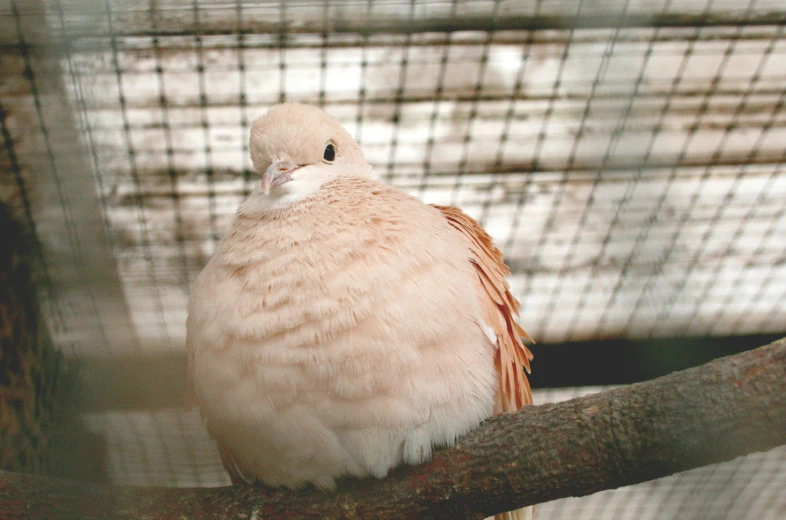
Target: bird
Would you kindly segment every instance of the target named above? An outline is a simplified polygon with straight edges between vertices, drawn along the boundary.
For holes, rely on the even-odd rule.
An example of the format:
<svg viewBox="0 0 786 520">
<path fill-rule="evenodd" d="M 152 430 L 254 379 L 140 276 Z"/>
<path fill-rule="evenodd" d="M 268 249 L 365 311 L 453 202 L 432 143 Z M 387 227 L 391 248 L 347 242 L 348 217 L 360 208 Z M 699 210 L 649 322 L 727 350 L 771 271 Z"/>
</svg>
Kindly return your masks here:
<svg viewBox="0 0 786 520">
<path fill-rule="evenodd" d="M 384 478 L 394 466 L 427 462 L 436 448 L 448 446 L 491 416 L 511 412 L 533 403 L 528 377 L 532 355 L 525 344 L 533 340 L 516 321 L 521 307 L 507 280 L 510 271 L 491 237 L 475 220 L 456 207 L 427 204 L 377 177 L 357 142 L 337 120 L 315 106 L 292 102 L 275 105 L 252 123 L 249 140 L 250 157 L 260 178 L 238 209 L 230 227 L 191 288 L 186 322 L 188 363 L 186 406 L 197 405 L 233 484 L 247 483 L 298 489 L 308 485 L 333 491 L 340 476 Z M 530 507 L 497 518 L 529 518 Z"/>
</svg>

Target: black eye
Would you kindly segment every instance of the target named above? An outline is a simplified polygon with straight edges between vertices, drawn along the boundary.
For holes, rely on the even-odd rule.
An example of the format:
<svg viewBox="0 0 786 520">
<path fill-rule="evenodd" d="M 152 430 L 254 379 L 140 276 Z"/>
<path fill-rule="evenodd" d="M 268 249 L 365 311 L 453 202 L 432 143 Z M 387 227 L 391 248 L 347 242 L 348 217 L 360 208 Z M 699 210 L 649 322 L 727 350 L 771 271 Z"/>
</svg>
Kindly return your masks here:
<svg viewBox="0 0 786 520">
<path fill-rule="evenodd" d="M 335 160 L 336 152 L 335 146 L 332 144 L 327 144 L 323 154 L 323 159 L 328 162 L 332 162 Z"/>
</svg>

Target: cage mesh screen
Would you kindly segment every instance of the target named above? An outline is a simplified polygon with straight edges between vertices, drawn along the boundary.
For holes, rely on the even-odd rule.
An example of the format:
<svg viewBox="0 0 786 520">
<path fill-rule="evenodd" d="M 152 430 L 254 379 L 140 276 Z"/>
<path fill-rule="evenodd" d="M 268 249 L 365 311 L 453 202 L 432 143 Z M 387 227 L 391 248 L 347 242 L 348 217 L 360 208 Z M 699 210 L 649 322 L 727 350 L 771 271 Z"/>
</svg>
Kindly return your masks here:
<svg viewBox="0 0 786 520">
<path fill-rule="evenodd" d="M 522 304 L 522 324 L 539 343 L 619 337 L 716 336 L 786 331 L 786 106 L 786 10 L 780 0 L 612 1 L 371 1 L 44 1 L 0 0 L 1 53 L 2 193 L 33 231 L 40 253 L 40 281 L 56 341 L 78 357 L 114 357 L 182 352 L 189 285 L 214 251 L 237 206 L 259 179 L 248 158 L 248 129 L 255 118 L 278 101 L 317 103 L 339 119 L 359 141 L 367 158 L 384 179 L 427 202 L 458 205 L 481 222 L 499 244 L 512 270 L 511 285 Z M 90 422 L 111 441 L 113 478 L 122 483 L 185 485 L 222 483 L 225 479 L 196 419 L 173 411 L 143 411 L 96 414 Z M 759 456 L 651 484 L 542 508 L 555 518 L 725 518 L 701 491 L 725 492 L 762 474 L 769 484 L 786 480 L 783 449 Z M 764 485 L 759 492 L 739 487 L 734 518 L 759 518 L 784 512 L 784 501 Z M 678 511 L 671 492 L 702 495 Z M 98 268 L 103 257 L 114 267 L 109 274 Z M 744 516 L 753 502 L 762 516 Z"/>
<path fill-rule="evenodd" d="M 523 320 L 531 335 L 544 342 L 598 338 L 781 332 L 784 328 L 784 250 L 784 197 L 786 40 L 775 3 L 610 4 L 556 3 L 480 2 L 256 2 L 170 2 L 46 3 L 45 18 L 63 70 L 63 81 L 93 171 L 130 315 L 144 346 L 180 347 L 189 285 L 216 247 L 235 210 L 259 175 L 251 169 L 247 144 L 249 124 L 274 103 L 288 99 L 318 104 L 340 119 L 361 143 L 367 158 L 386 180 L 430 202 L 459 205 L 482 223 L 500 244 L 513 271 L 512 285 L 524 308 Z M 5 56 L 7 72 L 24 76 L 25 55 Z M 38 13 L 20 2 L 3 13 L 18 20 Z M 529 30 L 511 30 L 512 19 Z"/>
</svg>

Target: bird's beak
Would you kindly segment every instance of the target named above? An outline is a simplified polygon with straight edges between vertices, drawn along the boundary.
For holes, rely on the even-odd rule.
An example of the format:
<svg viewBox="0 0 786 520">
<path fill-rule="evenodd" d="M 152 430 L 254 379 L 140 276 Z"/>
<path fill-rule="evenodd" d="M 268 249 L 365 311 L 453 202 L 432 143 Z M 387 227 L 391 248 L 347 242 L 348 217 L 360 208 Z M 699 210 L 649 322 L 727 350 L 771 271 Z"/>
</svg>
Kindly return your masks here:
<svg viewBox="0 0 786 520">
<path fill-rule="evenodd" d="M 265 171 L 262 176 L 261 184 L 263 193 L 267 196 L 271 189 L 292 180 L 291 174 L 300 167 L 300 166 L 291 161 L 277 161 L 270 165 Z"/>
</svg>

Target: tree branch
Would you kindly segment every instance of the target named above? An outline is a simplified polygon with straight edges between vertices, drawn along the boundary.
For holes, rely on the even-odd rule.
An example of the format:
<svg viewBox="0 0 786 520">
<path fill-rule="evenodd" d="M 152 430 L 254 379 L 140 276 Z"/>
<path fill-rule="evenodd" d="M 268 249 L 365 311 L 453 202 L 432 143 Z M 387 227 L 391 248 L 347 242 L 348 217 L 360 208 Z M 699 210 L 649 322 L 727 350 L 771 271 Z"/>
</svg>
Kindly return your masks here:
<svg viewBox="0 0 786 520">
<path fill-rule="evenodd" d="M 297 492 L 281 489 L 241 487 L 175 489 L 101 486 L 11 473 L 0 473 L 0 518 L 186 518 L 190 519 L 237 518 L 358 518 L 459 518 L 478 519 L 499 512 L 569 496 L 579 496 L 653 479 L 786 444 L 786 337 L 767 346 L 649 381 L 565 402 L 529 408 L 517 413 L 490 419 L 452 448 L 438 452 L 429 464 L 397 469 L 387 479 L 343 480 L 337 493 L 329 494 L 310 489 Z"/>
</svg>

